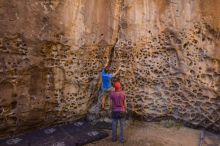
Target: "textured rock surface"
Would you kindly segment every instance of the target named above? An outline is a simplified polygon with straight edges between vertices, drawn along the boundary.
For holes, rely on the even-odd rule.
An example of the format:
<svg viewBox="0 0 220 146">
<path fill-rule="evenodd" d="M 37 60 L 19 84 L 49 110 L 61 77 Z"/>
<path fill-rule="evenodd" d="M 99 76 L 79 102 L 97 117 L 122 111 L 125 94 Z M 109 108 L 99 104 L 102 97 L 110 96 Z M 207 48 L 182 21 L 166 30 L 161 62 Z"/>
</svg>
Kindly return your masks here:
<svg viewBox="0 0 220 146">
<path fill-rule="evenodd" d="M 105 64 L 109 64 L 109 69 L 112 73 L 120 67 L 120 71 L 116 78 L 120 78 L 128 97 L 129 110 L 150 120 L 160 119 L 166 117 L 170 117 L 187 122 L 195 126 L 201 126 L 220 132 L 220 126 L 220 25 L 219 0 L 208 1 L 204 0 L 137 0 L 95 0 L 91 1 L 81 0 L 24 0 L 20 1 L 12 0 L 8 1 L 0 0 L 0 99 L 0 136 L 21 132 L 32 127 L 36 127 L 73 120 L 84 116 L 98 96 L 100 87 L 100 80 L 98 76 L 98 70 Z"/>
</svg>

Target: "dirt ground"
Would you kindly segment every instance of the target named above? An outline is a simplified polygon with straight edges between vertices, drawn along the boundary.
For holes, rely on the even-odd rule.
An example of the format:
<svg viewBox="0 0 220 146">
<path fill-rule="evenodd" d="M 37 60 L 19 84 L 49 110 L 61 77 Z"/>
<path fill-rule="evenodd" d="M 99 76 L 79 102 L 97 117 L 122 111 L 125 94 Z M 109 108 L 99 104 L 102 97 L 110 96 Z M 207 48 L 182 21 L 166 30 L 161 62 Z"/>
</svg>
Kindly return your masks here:
<svg viewBox="0 0 220 146">
<path fill-rule="evenodd" d="M 201 131 L 184 127 L 180 125 L 176 125 L 174 124 L 168 125 L 160 123 L 152 123 L 140 122 L 134 121 L 136 122 L 127 122 L 125 132 L 126 142 L 125 144 L 121 144 L 117 141 L 118 142 L 112 142 L 111 139 L 111 133 L 110 129 L 109 132 L 110 136 L 105 139 L 88 144 L 87 146 L 119 146 L 123 145 L 128 146 L 199 146 L 199 142 L 200 136 Z M 220 135 L 216 135 L 205 131 L 205 137 L 204 142 L 202 146 L 220 146 Z"/>
</svg>

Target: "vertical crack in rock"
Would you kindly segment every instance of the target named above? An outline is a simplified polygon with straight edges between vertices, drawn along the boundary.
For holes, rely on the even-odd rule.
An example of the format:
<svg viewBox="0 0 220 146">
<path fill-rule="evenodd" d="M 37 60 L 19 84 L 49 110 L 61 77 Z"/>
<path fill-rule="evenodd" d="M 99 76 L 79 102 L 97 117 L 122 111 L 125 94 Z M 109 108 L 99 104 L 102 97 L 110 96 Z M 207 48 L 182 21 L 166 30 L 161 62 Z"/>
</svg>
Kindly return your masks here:
<svg viewBox="0 0 220 146">
<path fill-rule="evenodd" d="M 101 106 L 101 100 L 103 96 L 102 93 L 101 88 L 101 84 L 100 82 L 98 90 L 99 88 L 99 91 L 97 95 L 92 98 L 97 98 L 97 100 L 94 100 L 94 101 L 93 105 L 89 111 L 88 115 L 88 119 L 94 122 L 101 121 L 103 120 L 107 122 L 108 120 L 109 122 L 110 115 L 110 111 L 102 111 Z M 117 32 L 117 34 L 114 42 L 112 46 L 110 46 L 108 54 L 108 60 L 106 64 L 106 70 L 107 68 L 108 72 L 113 73 L 118 70 L 120 69 L 120 65 L 119 65 L 115 66 L 116 63 L 118 63 L 120 64 L 120 58 L 117 56 L 115 55 L 118 53 L 117 46 L 118 42 L 119 44 L 119 39 L 121 31 L 121 20 L 122 15 L 120 14 L 118 19 L 119 21 Z M 116 2 L 120 5 L 119 12 L 120 13 L 122 12 L 123 4 L 124 4 L 124 0 L 120 0 Z M 108 102 L 107 104 L 109 104 Z"/>
</svg>

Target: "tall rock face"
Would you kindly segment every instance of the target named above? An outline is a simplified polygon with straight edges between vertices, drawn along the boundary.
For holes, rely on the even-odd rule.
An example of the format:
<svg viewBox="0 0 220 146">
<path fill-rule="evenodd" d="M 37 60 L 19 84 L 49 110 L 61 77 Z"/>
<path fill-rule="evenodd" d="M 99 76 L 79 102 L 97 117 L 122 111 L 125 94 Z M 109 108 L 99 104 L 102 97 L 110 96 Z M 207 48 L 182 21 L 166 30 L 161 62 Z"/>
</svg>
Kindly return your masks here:
<svg viewBox="0 0 220 146">
<path fill-rule="evenodd" d="M 210 1 L 204 0 L 90 0 L 23 0 L 19 1 L 15 0 L 6 1 L 0 0 L 0 101 L 0 137 L 22 132 L 34 127 L 38 127 L 75 120 L 86 115 L 92 104 L 96 102 L 100 87 L 99 71 L 104 65 L 108 64 L 108 70 L 112 73 L 119 69 L 116 79 L 120 79 L 127 96 L 129 111 L 150 121 L 169 117 L 180 120 L 195 126 L 201 126 L 215 131 L 220 132 L 220 16 L 220 0 L 215 0 Z"/>
<path fill-rule="evenodd" d="M 141 116 L 146 120 L 159 120 L 165 118 L 172 118 L 181 120 L 192 125 L 205 127 L 216 131 L 220 131 L 220 51 L 219 45 L 220 39 L 220 35 L 219 31 L 220 27 L 219 11 L 220 1 L 213 1 L 207 4 L 207 1 L 187 0 L 180 1 L 176 0 L 169 1 L 161 0 L 156 1 L 148 0 L 141 0 L 137 1 L 133 0 L 127 1 L 125 0 L 122 9 L 122 15 L 120 23 L 120 35 L 119 42 L 115 48 L 117 54 L 115 58 L 120 58 L 119 66 L 121 67 L 120 78 L 128 95 L 129 107 L 137 115 Z"/>
</svg>

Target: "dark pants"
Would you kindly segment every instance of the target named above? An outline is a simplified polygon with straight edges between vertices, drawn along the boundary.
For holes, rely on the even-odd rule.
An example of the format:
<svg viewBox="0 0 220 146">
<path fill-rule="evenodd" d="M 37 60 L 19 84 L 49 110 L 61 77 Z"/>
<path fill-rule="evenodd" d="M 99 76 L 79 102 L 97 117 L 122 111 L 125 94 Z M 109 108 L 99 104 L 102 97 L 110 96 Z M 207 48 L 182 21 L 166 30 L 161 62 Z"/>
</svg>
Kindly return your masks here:
<svg viewBox="0 0 220 146">
<path fill-rule="evenodd" d="M 120 141 L 122 144 L 125 140 L 124 136 L 125 120 L 125 113 L 123 112 L 112 112 L 112 140 L 115 141 L 116 141 L 117 137 L 117 127 L 119 121 L 120 124 Z"/>
</svg>

